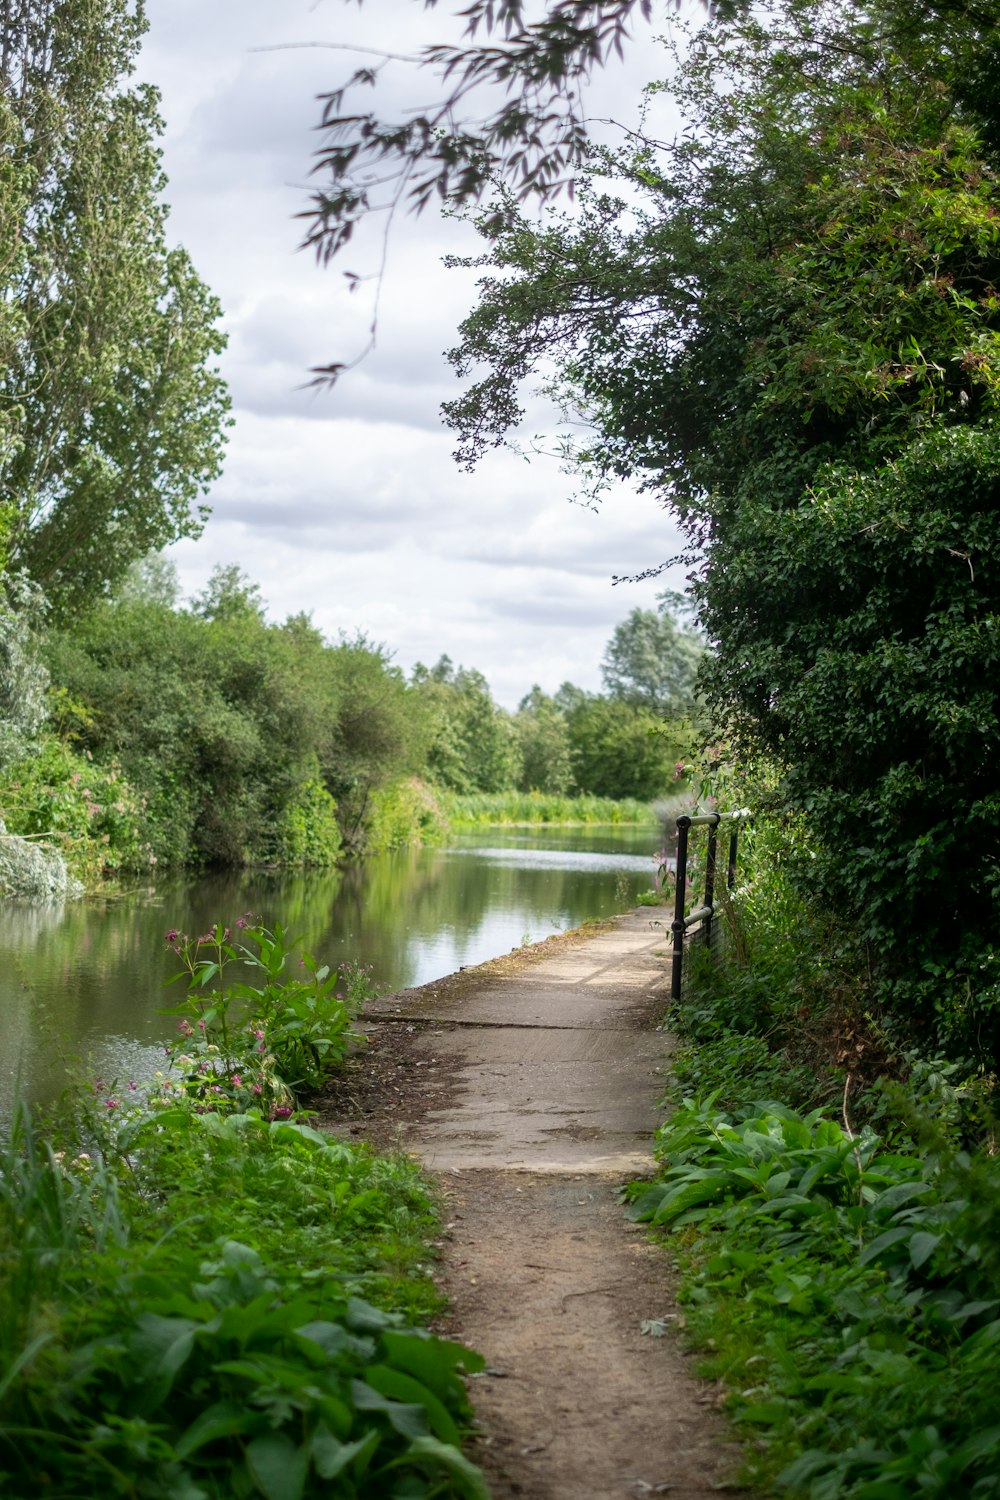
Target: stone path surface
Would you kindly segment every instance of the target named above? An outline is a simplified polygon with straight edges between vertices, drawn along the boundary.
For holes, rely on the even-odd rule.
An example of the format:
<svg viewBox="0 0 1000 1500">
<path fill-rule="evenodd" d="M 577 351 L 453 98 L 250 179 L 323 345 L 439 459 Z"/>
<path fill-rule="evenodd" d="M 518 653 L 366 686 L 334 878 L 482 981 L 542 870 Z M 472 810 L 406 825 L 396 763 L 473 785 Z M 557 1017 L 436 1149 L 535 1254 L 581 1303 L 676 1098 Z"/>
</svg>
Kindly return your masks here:
<svg viewBox="0 0 1000 1500">
<path fill-rule="evenodd" d="M 472 1381 L 479 1430 L 470 1452 L 486 1471 L 494 1500 L 619 1500 L 627 1496 L 666 1494 L 674 1500 L 704 1500 L 724 1489 L 735 1460 L 712 1388 L 697 1380 L 677 1336 L 668 1257 L 622 1215 L 617 1189 L 627 1180 L 650 1172 L 652 1139 L 669 1064 L 669 1039 L 655 1028 L 668 1000 L 667 936 L 643 909 L 537 949 L 371 1003 L 362 1022 L 411 1028 L 413 1081 L 396 1122 L 402 1147 L 417 1154 L 444 1187 L 449 1218 L 443 1274 L 458 1335 L 485 1354 L 489 1373 Z M 642 1324 L 653 1320 L 666 1336 L 643 1334 Z"/>
</svg>

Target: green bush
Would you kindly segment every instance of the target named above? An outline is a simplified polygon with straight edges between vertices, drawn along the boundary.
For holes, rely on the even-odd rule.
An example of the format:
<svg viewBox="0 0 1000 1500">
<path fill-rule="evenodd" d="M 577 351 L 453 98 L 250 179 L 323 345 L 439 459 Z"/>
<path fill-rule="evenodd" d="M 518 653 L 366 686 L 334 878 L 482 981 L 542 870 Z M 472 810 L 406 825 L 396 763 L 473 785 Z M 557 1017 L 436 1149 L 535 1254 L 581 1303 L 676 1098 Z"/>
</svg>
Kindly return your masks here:
<svg viewBox="0 0 1000 1500">
<path fill-rule="evenodd" d="M 449 825 L 441 800 L 432 787 L 414 776 L 377 789 L 372 793 L 365 828 L 366 851 L 371 854 L 411 845 L 437 845 L 443 842 Z"/>
<path fill-rule="evenodd" d="M 965 1155 L 931 1139 L 923 1152 L 888 1150 L 870 1130 L 854 1131 L 816 1111 L 803 1115 L 775 1102 L 723 1113 L 711 1097 L 685 1100 L 657 1136 L 664 1174 L 654 1185 L 638 1189 L 633 1216 L 670 1228 L 685 1270 L 684 1309 L 696 1342 L 710 1350 L 704 1372 L 731 1383 L 730 1411 L 753 1440 L 747 1472 L 754 1481 L 815 1500 L 905 1500 L 917 1493 L 938 1500 L 996 1494 L 1000 1488 L 1000 1431 L 995 1422 L 995 1382 L 1000 1333 L 998 1230 L 1000 1223 L 1000 1169 L 993 1154 Z"/>
<path fill-rule="evenodd" d="M 124 1122 L 112 1114 L 99 1134 L 100 1149 L 55 1151 L 20 1114 L 0 1168 L 0 1333 L 5 1373 L 0 1385 L 0 1483 L 10 1500 L 26 1500 L 42 1483 L 58 1494 L 97 1494 L 153 1500 L 319 1500 L 319 1496 L 350 1500 L 377 1493 L 486 1500 L 482 1479 L 457 1448 L 470 1412 L 460 1374 L 483 1366 L 469 1350 L 406 1325 L 399 1313 L 358 1296 L 358 1280 L 377 1286 L 380 1253 L 405 1237 L 425 1241 L 430 1208 L 411 1164 L 399 1160 L 390 1183 L 370 1172 L 371 1158 L 299 1124 L 136 1106 Z M 164 1210 L 180 1213 L 164 1235 Z M 232 1237 L 233 1224 L 248 1234 L 245 1243 Z"/>
<path fill-rule="evenodd" d="M 319 778 L 317 762 L 315 776 L 304 776 L 277 820 L 273 852 L 263 849 L 266 860 L 283 866 L 328 868 L 336 864 L 342 848 L 342 839 L 335 801 Z"/>
<path fill-rule="evenodd" d="M 166 1049 L 177 1075 L 164 1080 L 164 1097 L 180 1095 L 216 1113 L 253 1107 L 288 1116 L 296 1100 L 305 1092 L 315 1091 L 342 1064 L 352 1037 L 349 1023 L 365 998 L 373 992 L 366 969 L 351 964 L 334 971 L 305 954 L 299 956 L 280 925 L 272 932 L 248 915 L 236 921 L 236 934 L 221 926 L 193 939 L 172 929 L 165 938 L 181 964 L 176 980 L 187 980 L 187 996 L 167 1013 L 177 1016 L 179 1036 Z M 237 968 L 250 977 L 233 981 L 228 973 Z"/>
<path fill-rule="evenodd" d="M 31 756 L 7 768 L 0 791 L 0 812 L 10 833 L 47 837 L 64 856 L 71 872 L 87 884 L 94 885 L 103 876 L 148 868 L 157 861 L 145 834 L 144 798 L 133 788 L 115 759 L 100 764 L 51 734 L 44 735 Z"/>
</svg>

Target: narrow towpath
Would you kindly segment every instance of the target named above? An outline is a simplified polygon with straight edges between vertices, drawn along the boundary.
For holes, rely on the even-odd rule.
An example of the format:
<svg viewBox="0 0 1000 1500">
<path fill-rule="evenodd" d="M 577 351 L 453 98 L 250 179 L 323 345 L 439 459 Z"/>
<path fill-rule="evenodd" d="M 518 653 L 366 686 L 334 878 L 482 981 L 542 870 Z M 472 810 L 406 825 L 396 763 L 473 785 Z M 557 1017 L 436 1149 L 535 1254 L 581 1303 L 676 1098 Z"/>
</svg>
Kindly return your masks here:
<svg viewBox="0 0 1000 1500">
<path fill-rule="evenodd" d="M 486 1470 L 495 1500 L 618 1500 L 628 1496 L 667 1494 L 674 1500 L 706 1500 L 720 1491 L 735 1460 L 711 1389 L 697 1381 L 677 1336 L 668 1257 L 624 1218 L 616 1196 L 621 1183 L 651 1170 L 651 1138 L 669 1064 L 669 1040 L 654 1028 L 666 1006 L 666 934 L 641 909 L 587 931 L 374 1003 L 365 1011 L 364 1027 L 406 1041 L 407 1085 L 390 1108 L 401 1145 L 419 1156 L 445 1188 L 449 1222 L 443 1269 L 457 1334 L 485 1354 L 489 1372 L 472 1383 L 480 1433 L 470 1451 Z M 641 1331 L 653 1319 L 663 1336 Z"/>
</svg>

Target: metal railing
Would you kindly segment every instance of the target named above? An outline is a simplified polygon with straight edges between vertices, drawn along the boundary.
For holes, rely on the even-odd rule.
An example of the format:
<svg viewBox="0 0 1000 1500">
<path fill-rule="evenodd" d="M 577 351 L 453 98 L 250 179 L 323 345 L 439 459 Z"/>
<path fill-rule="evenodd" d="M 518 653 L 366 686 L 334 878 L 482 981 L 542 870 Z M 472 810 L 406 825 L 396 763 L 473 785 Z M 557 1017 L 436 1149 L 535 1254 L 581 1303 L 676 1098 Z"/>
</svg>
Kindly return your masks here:
<svg viewBox="0 0 1000 1500">
<path fill-rule="evenodd" d="M 715 900 L 715 888 L 718 852 L 718 829 L 721 824 L 733 824 L 729 842 L 727 874 L 727 890 L 732 890 L 735 884 L 740 824 L 746 823 L 751 815 L 748 809 L 740 809 L 733 812 L 678 816 L 676 820 L 677 836 L 675 905 L 671 929 L 673 936 L 671 999 L 679 1002 L 682 993 L 683 963 L 686 938 L 691 928 L 702 925 L 704 945 L 711 947 L 713 940 L 713 925 L 718 905 Z M 705 826 L 709 829 L 706 859 L 704 897 L 702 905 L 685 915 L 689 830 Z"/>
</svg>

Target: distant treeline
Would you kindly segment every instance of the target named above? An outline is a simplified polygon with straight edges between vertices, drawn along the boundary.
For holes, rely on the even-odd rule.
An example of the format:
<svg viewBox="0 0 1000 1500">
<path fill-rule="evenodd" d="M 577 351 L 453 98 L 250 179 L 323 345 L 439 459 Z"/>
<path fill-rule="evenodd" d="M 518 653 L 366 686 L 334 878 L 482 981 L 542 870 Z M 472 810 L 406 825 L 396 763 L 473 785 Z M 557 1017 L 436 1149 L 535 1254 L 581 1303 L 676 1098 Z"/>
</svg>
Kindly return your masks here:
<svg viewBox="0 0 1000 1500">
<path fill-rule="evenodd" d="M 0 808 L 9 833 L 54 837 L 84 880 L 127 870 L 260 864 L 329 866 L 347 855 L 442 838 L 448 829 L 447 794 L 541 793 L 558 799 L 565 818 L 567 797 L 652 799 L 671 787 L 690 732 L 699 641 L 676 625 L 668 610 L 636 611 L 617 629 L 604 658 L 605 695 L 595 695 L 567 683 L 552 697 L 534 687 L 514 714 L 496 705 L 484 676 L 443 658 L 406 676 L 384 648 L 360 634 L 328 643 L 304 614 L 270 624 L 258 588 L 232 566 L 217 569 L 202 596 L 181 606 L 173 569 L 156 558 L 134 570 L 120 593 L 72 622 L 48 627 L 23 597 L 4 612 L 1 670 L 9 731 L 0 749 Z"/>
</svg>

